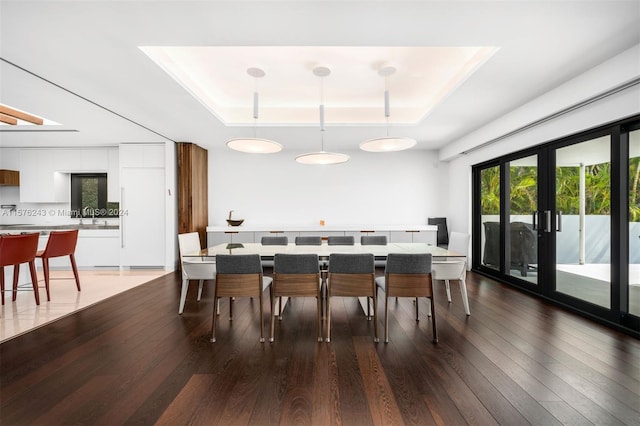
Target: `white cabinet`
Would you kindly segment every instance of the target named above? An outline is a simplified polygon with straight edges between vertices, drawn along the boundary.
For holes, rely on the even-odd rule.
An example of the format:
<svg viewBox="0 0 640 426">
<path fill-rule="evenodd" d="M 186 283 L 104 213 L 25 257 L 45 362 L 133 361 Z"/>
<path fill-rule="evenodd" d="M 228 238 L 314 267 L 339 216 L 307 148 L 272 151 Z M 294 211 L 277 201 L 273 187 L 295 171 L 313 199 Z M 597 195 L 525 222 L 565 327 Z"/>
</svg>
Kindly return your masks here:
<svg viewBox="0 0 640 426">
<path fill-rule="evenodd" d="M 163 268 L 165 264 L 166 229 L 165 222 L 165 188 L 164 145 L 121 145 L 119 156 L 121 194 L 120 207 L 123 211 L 121 218 L 121 266 L 126 267 L 150 267 Z"/>
<path fill-rule="evenodd" d="M 242 232 L 230 230 L 229 231 L 219 232 L 207 232 L 207 246 L 213 246 L 218 244 L 229 243 L 254 243 L 254 232 Z"/>
<path fill-rule="evenodd" d="M 119 267 L 120 259 L 120 246 L 119 231 L 115 229 L 111 230 L 85 230 L 81 229 L 78 234 L 78 238 L 74 255 L 79 269 L 89 269 L 95 267 Z M 71 269 L 70 261 L 68 256 L 50 258 L 49 264 L 52 269 L 69 270 Z M 46 246 L 49 235 L 41 235 L 39 239 L 38 249 L 43 250 Z M 40 269 L 43 264 L 38 260 L 35 265 Z"/>
<path fill-rule="evenodd" d="M 437 231 L 419 230 L 408 230 L 404 231 L 390 231 L 390 242 L 397 243 L 425 243 L 433 245 L 436 245 L 436 235 Z"/>
<path fill-rule="evenodd" d="M 78 149 L 68 148 L 59 148 L 54 150 L 52 158 L 53 162 L 54 170 L 60 172 L 74 173 L 79 172 L 95 172 L 98 173 L 108 171 L 108 152 L 109 148 L 84 148 Z"/>
<path fill-rule="evenodd" d="M 24 149 L 20 151 L 20 174 L 21 178 L 20 191 L 20 202 L 34 202 L 39 203 L 52 202 L 57 203 L 70 201 L 70 175 L 67 173 L 60 173 L 55 171 L 53 160 L 55 149 Z"/>
<path fill-rule="evenodd" d="M 120 202 L 119 163 L 119 154 L 117 148 L 111 148 L 107 150 L 108 163 L 107 172 L 107 202 Z"/>
</svg>

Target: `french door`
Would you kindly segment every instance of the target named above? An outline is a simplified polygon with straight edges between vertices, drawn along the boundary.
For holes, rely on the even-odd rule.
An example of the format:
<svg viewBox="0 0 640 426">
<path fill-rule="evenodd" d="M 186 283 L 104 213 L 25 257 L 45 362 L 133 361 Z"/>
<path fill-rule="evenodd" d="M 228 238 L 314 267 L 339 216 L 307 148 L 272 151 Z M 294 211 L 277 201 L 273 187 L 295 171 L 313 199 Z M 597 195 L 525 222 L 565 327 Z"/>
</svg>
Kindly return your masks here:
<svg viewBox="0 0 640 426">
<path fill-rule="evenodd" d="M 628 328 L 637 329 L 640 311 L 640 159 L 640 125 L 638 118 L 546 144 L 474 166 L 473 231 L 473 266 L 475 270 L 603 320 Z"/>
</svg>

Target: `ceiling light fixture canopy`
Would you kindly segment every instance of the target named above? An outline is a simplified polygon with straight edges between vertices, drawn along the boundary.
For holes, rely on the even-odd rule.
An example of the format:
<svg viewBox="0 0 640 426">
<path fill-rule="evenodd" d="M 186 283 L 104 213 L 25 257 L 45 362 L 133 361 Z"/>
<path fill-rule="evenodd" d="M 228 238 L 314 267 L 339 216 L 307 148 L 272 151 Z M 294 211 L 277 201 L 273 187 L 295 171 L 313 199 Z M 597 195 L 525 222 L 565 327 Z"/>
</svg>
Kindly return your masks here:
<svg viewBox="0 0 640 426">
<path fill-rule="evenodd" d="M 296 162 L 309 165 L 326 165 L 343 163 L 349 161 L 350 157 L 345 154 L 330 152 L 325 151 L 324 142 L 324 115 L 323 92 L 323 78 L 331 74 L 330 68 L 319 66 L 313 69 L 313 74 L 321 78 L 321 102 L 319 108 L 321 139 L 321 151 L 304 154 L 300 155 L 295 158 Z"/>
<path fill-rule="evenodd" d="M 379 69 L 378 74 L 385 78 L 385 88 L 384 97 L 385 113 L 387 128 L 387 133 L 386 137 L 375 138 L 363 142 L 359 145 L 362 150 L 370 152 L 388 152 L 405 150 L 414 147 L 417 143 L 415 139 L 404 137 L 397 137 L 389 136 L 389 123 L 390 111 L 389 102 L 388 77 L 392 75 L 396 72 L 396 68 L 391 66 L 386 66 Z"/>
<path fill-rule="evenodd" d="M 247 74 L 254 78 L 256 82 L 256 89 L 253 95 L 253 113 L 254 123 L 253 127 L 254 133 L 254 137 L 247 137 L 231 139 L 226 144 L 229 148 L 238 151 L 248 153 L 275 153 L 282 150 L 283 146 L 277 142 L 267 139 L 259 138 L 255 137 L 257 132 L 256 127 L 257 120 L 259 116 L 259 95 L 257 89 L 257 79 L 266 76 L 265 72 L 259 68 L 252 67 L 247 69 Z"/>
</svg>

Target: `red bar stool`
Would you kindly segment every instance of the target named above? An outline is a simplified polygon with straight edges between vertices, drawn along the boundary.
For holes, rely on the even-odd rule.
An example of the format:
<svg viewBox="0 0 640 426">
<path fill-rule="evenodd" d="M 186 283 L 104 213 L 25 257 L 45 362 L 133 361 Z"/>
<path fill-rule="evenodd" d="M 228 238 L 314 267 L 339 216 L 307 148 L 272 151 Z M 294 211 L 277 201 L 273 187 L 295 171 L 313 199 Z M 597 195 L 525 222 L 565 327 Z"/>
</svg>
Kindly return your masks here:
<svg viewBox="0 0 640 426">
<path fill-rule="evenodd" d="M 11 235 L 7 235 L 0 237 L 0 288 L 2 303 L 4 306 L 4 293 L 5 289 L 4 276 L 4 266 L 13 266 L 13 288 L 12 301 L 16 301 L 20 265 L 27 262 L 29 266 L 36 304 L 40 304 L 35 263 L 35 258 L 37 250 L 39 233 L 29 233 L 31 234 Z"/>
<path fill-rule="evenodd" d="M 36 257 L 42 259 L 46 290 L 47 296 L 47 300 L 50 301 L 50 288 L 49 284 L 50 280 L 49 259 L 64 256 L 69 256 L 78 291 L 81 290 L 78 272 L 74 255 L 78 236 L 78 229 L 65 231 L 51 231 L 45 249 L 36 253 Z"/>
</svg>

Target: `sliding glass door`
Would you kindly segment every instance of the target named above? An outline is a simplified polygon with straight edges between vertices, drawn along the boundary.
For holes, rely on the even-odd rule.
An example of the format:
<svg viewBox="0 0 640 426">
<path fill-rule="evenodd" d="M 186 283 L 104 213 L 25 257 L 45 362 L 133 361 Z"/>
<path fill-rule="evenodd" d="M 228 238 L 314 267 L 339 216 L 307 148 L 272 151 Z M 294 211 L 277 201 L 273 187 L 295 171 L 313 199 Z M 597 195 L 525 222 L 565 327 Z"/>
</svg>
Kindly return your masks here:
<svg viewBox="0 0 640 426">
<path fill-rule="evenodd" d="M 606 321 L 634 330 L 640 323 L 640 117 L 534 147 L 520 153 L 514 153 L 473 167 L 473 268 L 477 271 Z"/>
<path fill-rule="evenodd" d="M 611 138 L 607 135 L 555 149 L 555 218 L 555 229 L 550 230 L 555 233 L 555 289 L 559 292 L 610 309 L 611 276 Z"/>
</svg>

